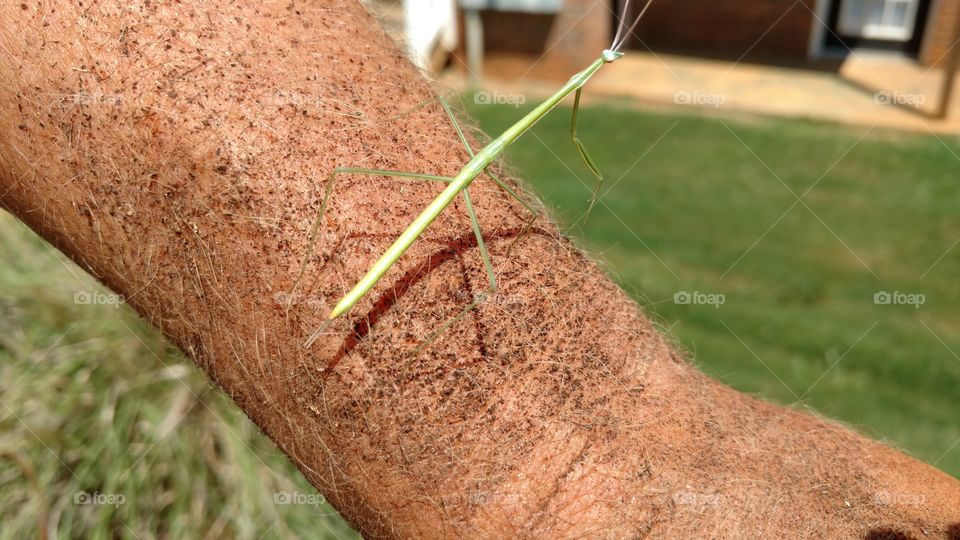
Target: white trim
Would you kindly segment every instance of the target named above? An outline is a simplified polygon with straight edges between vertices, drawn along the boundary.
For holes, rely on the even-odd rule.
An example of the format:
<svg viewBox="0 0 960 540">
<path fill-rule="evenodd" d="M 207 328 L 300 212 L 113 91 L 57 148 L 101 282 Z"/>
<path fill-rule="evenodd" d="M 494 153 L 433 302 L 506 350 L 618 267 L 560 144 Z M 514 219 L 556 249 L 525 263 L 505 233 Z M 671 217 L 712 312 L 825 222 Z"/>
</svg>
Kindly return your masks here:
<svg viewBox="0 0 960 540">
<path fill-rule="evenodd" d="M 435 48 L 439 43 L 452 49 L 451 43 L 455 42 L 457 35 L 457 26 L 456 6 L 454 0 L 403 0 L 405 39 L 409 54 L 414 63 L 422 69 L 429 69 L 431 58 Z"/>
<path fill-rule="evenodd" d="M 825 25 L 829 24 L 829 18 L 830 10 L 833 1 L 843 1 L 841 0 L 817 0 L 814 11 L 815 15 L 812 20 L 807 56 L 808 60 L 817 60 L 822 57 L 827 29 Z"/>
</svg>

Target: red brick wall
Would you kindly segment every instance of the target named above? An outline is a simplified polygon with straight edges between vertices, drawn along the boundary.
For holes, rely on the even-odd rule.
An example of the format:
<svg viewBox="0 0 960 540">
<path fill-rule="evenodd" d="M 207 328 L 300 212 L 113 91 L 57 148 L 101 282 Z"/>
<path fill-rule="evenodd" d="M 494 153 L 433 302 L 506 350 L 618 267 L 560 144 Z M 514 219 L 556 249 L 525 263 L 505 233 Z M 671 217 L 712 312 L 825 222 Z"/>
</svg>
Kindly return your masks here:
<svg viewBox="0 0 960 540">
<path fill-rule="evenodd" d="M 948 50 L 957 38 L 957 26 L 960 19 L 960 0 L 935 0 L 931 10 L 930 21 L 920 55 L 920 60 L 927 65 L 941 64 L 946 57 Z"/>
<path fill-rule="evenodd" d="M 604 1 L 586 0 L 565 0 L 561 11 L 552 30 L 549 40 L 550 52 L 546 54 L 545 60 L 550 62 L 550 56 L 554 55 L 565 63 L 564 69 L 581 69 L 598 57 L 600 52 L 609 46 L 612 38 L 610 31 L 611 14 Z"/>
<path fill-rule="evenodd" d="M 804 60 L 807 56 L 815 0 L 656 0 L 634 34 L 653 50 L 669 50 L 738 58 L 749 51 L 748 58 Z M 503 76 L 527 75 L 536 78 L 565 78 L 594 59 L 599 51 L 609 46 L 613 34 L 612 23 L 614 0 L 565 0 L 562 12 L 556 15 L 535 15 L 489 11 L 483 12 L 486 60 L 490 72 Z M 645 0 L 632 0 L 632 17 L 642 8 Z M 646 49 L 635 37 L 629 45 L 640 50 Z M 462 47 L 457 56 L 462 61 Z"/>
<path fill-rule="evenodd" d="M 806 59 L 813 17 L 814 0 L 716 0 L 661 0 L 654 2 L 635 33 L 649 48 L 683 51 L 705 52 L 716 55 L 738 58 L 749 51 L 751 57 L 760 57 Z M 631 43 L 634 48 L 645 49 L 635 38 Z"/>
</svg>

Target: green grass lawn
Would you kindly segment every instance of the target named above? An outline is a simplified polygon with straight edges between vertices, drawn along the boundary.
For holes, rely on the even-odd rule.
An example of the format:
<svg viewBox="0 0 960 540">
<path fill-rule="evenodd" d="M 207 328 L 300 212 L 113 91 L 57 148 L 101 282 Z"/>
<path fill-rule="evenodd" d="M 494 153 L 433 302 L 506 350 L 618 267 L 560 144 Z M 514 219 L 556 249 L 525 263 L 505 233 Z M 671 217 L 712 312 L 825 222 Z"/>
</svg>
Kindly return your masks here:
<svg viewBox="0 0 960 540">
<path fill-rule="evenodd" d="M 228 398 L 212 388 L 204 375 L 125 305 L 115 305 L 107 290 L 7 214 L 0 212 L 0 493 L 0 539 L 45 538 L 37 532 L 45 528 L 51 538 L 301 538 L 340 539 L 357 537 L 276 448 Z M 96 303 L 75 303 L 77 295 L 96 295 Z"/>
<path fill-rule="evenodd" d="M 960 258 L 960 224 L 960 143 L 923 136 L 882 133 L 797 121 L 719 120 L 593 105 L 581 117 L 581 133 L 606 176 L 608 191 L 586 225 L 572 229 L 609 267 L 610 273 L 654 315 L 706 372 L 735 387 L 784 404 L 801 402 L 960 476 L 960 357 L 960 315 L 958 311 Z M 344 538 L 353 534 L 328 506 L 311 497 L 313 490 L 269 441 L 191 365 L 126 306 L 76 304 L 73 296 L 82 291 L 107 293 L 74 265 L 7 216 L 0 216 L 0 505 L 0 538 L 33 537 L 40 523 L 56 537 L 201 537 L 211 531 L 243 538 Z M 568 109 L 542 122 L 508 153 L 565 223 L 573 223 L 586 209 L 592 178 L 578 162 L 568 136 Z M 487 132 L 496 133 L 526 110 L 511 107 L 483 106 L 470 109 Z M 924 305 L 875 305 L 873 295 L 880 290 L 926 295 Z M 720 306 L 676 304 L 673 295 L 679 292 L 725 295 Z M 102 504 L 83 504 L 84 493 L 97 497 Z"/>
<path fill-rule="evenodd" d="M 653 315 L 706 373 L 736 388 L 782 404 L 804 404 L 960 477 L 960 244 L 960 141 L 956 138 L 888 132 L 795 120 L 727 119 L 641 112 L 611 105 L 585 108 L 579 122 L 580 134 L 606 179 L 603 198 L 585 225 L 577 221 L 588 206 L 593 177 L 581 163 L 569 137 L 569 108 L 545 119 L 509 150 L 509 156 L 557 215 L 609 268 L 611 275 Z M 530 108 L 471 104 L 469 111 L 487 133 L 497 134 Z M 674 296 L 680 292 L 724 295 L 721 305 L 675 303 Z M 889 305 L 874 303 L 874 294 L 882 292 L 924 295 L 924 299 L 900 297 Z"/>
</svg>

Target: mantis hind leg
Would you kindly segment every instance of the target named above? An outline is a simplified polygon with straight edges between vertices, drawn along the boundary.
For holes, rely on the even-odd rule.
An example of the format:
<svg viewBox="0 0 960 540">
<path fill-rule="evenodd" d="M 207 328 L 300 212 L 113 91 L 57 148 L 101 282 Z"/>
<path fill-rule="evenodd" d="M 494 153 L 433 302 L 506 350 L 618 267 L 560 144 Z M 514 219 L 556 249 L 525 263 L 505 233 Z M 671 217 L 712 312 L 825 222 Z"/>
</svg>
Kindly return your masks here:
<svg viewBox="0 0 960 540">
<path fill-rule="evenodd" d="M 531 218 L 527 221 L 519 234 L 517 234 L 511 242 L 506 252 L 508 255 L 512 249 L 513 245 L 531 228 L 541 214 L 541 212 L 526 202 L 505 183 L 498 178 L 488 167 L 484 169 L 485 173 L 498 185 L 522 204 L 531 214 Z"/>
<path fill-rule="evenodd" d="M 473 158 L 475 154 L 468 142 L 461 127 L 447 101 L 440 95 L 439 100 L 443 106 L 450 120 L 457 132 L 459 138 L 471 158 Z M 509 186 L 495 175 L 488 166 L 483 170 L 494 182 L 519 202 L 532 213 L 537 213 L 537 211 Z"/>
<path fill-rule="evenodd" d="M 307 252 L 304 257 L 298 275 L 288 297 L 292 300 L 306 271 L 307 266 L 312 255 L 323 217 L 326 211 L 336 178 L 340 174 L 362 174 L 443 182 L 447 183 L 452 182 L 453 178 L 409 172 L 362 168 L 346 167 L 333 169 L 327 181 L 322 201 L 316 217 L 310 229 Z"/>
<path fill-rule="evenodd" d="M 489 166 L 484 169 L 485 174 L 492 179 L 495 183 L 512 197 L 518 201 L 531 213 L 532 217 L 523 229 L 524 232 L 529 229 L 539 216 L 540 212 L 523 199 L 518 193 L 491 171 Z M 448 103 L 443 96 L 438 96 L 438 99 L 442 105 L 457 132 L 459 138 L 471 158 L 474 157 L 474 153 L 466 138 L 462 129 L 456 117 Z"/>
<path fill-rule="evenodd" d="M 489 284 L 487 289 L 482 293 L 475 295 L 474 300 L 456 315 L 434 331 L 413 351 L 412 355 L 416 355 L 430 345 L 444 332 L 464 317 L 471 311 L 490 298 L 497 290 L 498 286 L 497 279 L 492 264 L 489 252 L 485 244 L 480 226 L 470 198 L 468 190 L 464 189 L 463 194 L 466 207 L 477 242 L 478 247 L 482 258 Z"/>
<path fill-rule="evenodd" d="M 578 88 L 575 93 L 574 103 L 572 115 L 571 130 L 571 137 L 584 164 L 589 168 L 596 178 L 596 183 L 591 196 L 591 201 L 584 217 L 584 222 L 588 218 L 590 213 L 598 200 L 599 191 L 602 185 L 603 179 L 601 172 L 593 161 L 579 137 L 577 133 L 577 122 L 582 88 Z"/>
<path fill-rule="evenodd" d="M 416 112 L 438 101 L 445 103 L 445 94 L 440 94 L 425 100 L 419 103 L 410 109 L 386 118 L 386 122 L 391 122 L 399 119 Z"/>
</svg>

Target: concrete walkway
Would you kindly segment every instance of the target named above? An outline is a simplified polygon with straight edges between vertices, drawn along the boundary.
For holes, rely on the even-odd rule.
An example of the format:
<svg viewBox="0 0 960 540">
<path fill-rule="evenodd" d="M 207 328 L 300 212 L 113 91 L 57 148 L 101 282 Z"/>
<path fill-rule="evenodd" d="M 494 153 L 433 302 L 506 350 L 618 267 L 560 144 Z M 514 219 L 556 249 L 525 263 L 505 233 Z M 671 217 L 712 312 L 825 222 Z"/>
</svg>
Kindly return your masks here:
<svg viewBox="0 0 960 540">
<path fill-rule="evenodd" d="M 946 122 L 931 118 L 937 107 L 943 71 L 929 69 L 909 59 L 863 51 L 847 57 L 838 72 L 790 68 L 660 54 L 631 52 L 627 56 L 601 71 L 590 84 L 590 95 L 629 97 L 648 103 L 794 117 L 812 118 L 854 124 L 942 133 L 960 133 L 960 87 L 956 92 L 950 117 Z M 528 80 L 505 82 L 490 76 L 483 83 L 489 91 L 524 94 L 530 99 L 548 94 L 559 85 Z M 446 83 L 461 88 L 463 83 L 444 77 Z M 497 72 L 494 60 L 487 73 Z"/>
</svg>

